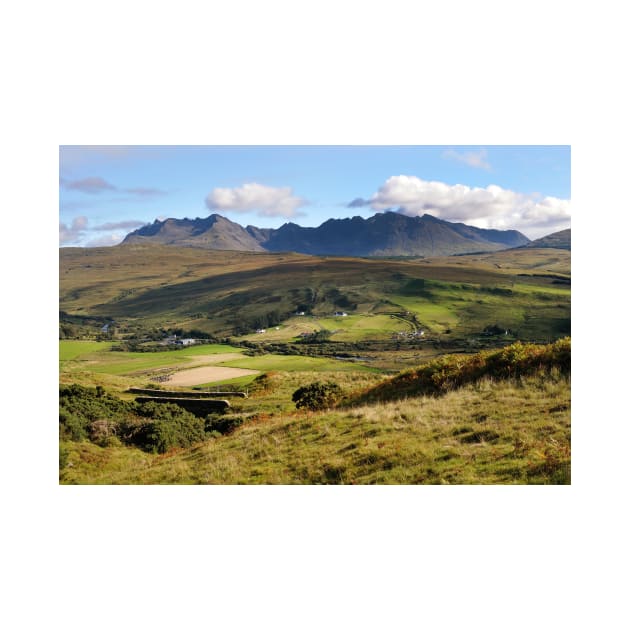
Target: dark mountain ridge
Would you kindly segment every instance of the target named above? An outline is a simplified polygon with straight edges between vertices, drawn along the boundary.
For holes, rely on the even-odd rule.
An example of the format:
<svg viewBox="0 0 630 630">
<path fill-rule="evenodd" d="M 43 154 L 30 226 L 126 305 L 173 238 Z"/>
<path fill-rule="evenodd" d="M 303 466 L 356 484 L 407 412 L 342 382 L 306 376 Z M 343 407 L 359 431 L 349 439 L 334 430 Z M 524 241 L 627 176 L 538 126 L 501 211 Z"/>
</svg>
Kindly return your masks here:
<svg viewBox="0 0 630 630">
<path fill-rule="evenodd" d="M 289 251 L 314 255 L 374 256 L 433 256 L 492 251 L 528 245 L 529 239 L 516 230 L 499 230 L 478 228 L 460 223 L 451 223 L 426 214 L 420 217 L 411 217 L 395 212 L 383 212 L 365 219 L 358 216 L 342 219 L 329 219 L 317 227 L 302 227 L 293 223 L 287 223 L 277 229 L 249 226 L 245 228 L 217 214 L 204 218 L 158 220 L 128 234 L 123 243 L 154 242 L 164 244 L 225 250 L 278 252 Z"/>
</svg>

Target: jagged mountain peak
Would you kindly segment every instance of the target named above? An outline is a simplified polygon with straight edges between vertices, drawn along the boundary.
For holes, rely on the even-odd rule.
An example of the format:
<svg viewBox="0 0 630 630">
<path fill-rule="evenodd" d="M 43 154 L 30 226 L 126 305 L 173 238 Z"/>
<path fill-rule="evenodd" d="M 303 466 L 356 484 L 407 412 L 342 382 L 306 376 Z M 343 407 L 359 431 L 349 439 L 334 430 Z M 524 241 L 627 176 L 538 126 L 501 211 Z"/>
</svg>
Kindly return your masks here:
<svg viewBox="0 0 630 630">
<path fill-rule="evenodd" d="M 530 240 L 515 230 L 487 230 L 459 223 L 451 223 L 428 214 L 410 217 L 399 212 L 390 211 L 376 214 L 366 219 L 359 216 L 341 219 L 329 219 L 317 227 L 302 227 L 292 222 L 287 222 L 277 229 L 249 226 L 245 228 L 218 214 L 196 219 L 168 219 L 145 226 L 129 234 L 123 242 L 154 242 L 184 246 L 251 251 L 289 251 L 317 255 L 378 256 L 429 256 L 490 251 L 526 245 Z"/>
</svg>

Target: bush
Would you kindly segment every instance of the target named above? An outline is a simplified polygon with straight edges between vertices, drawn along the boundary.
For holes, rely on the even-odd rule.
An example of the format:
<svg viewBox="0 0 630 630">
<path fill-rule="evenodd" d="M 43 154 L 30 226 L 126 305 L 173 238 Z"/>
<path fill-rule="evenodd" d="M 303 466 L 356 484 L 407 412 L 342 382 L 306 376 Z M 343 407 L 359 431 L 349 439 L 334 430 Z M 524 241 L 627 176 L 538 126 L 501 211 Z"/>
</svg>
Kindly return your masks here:
<svg viewBox="0 0 630 630">
<path fill-rule="evenodd" d="M 151 452 L 164 453 L 172 448 L 190 446 L 205 439 L 205 431 L 204 420 L 172 403 L 147 403 L 139 406 L 139 413 L 147 419 L 127 426 L 126 440 L 147 451 Z"/>
<path fill-rule="evenodd" d="M 205 433 L 216 436 L 217 433 L 221 435 L 227 434 L 243 424 L 245 420 L 242 416 L 237 415 L 229 416 L 222 416 L 208 415 L 205 421 Z"/>
<path fill-rule="evenodd" d="M 277 383 L 274 377 L 277 374 L 274 372 L 270 372 L 268 373 L 263 373 L 256 377 L 249 387 L 251 393 L 269 393 L 277 389 Z"/>
<path fill-rule="evenodd" d="M 330 382 L 322 382 L 318 381 L 309 385 L 301 387 L 293 393 L 292 399 L 298 409 L 303 408 L 314 411 L 330 408 L 338 401 L 341 395 L 341 389 L 336 383 Z"/>
<path fill-rule="evenodd" d="M 321 344 L 329 340 L 332 335 L 332 331 L 326 329 L 322 329 L 312 333 L 312 334 L 299 341 L 298 343 L 307 344 Z"/>
<path fill-rule="evenodd" d="M 75 385 L 60 387 L 59 435 L 62 440 L 80 441 L 88 440 L 103 447 L 120 445 L 122 443 L 134 445 L 150 452 L 164 453 L 171 448 L 188 446 L 206 439 L 204 421 L 173 403 L 148 403 L 140 405 L 134 402 L 126 402 L 106 393 L 102 386 L 93 389 Z"/>
<path fill-rule="evenodd" d="M 74 441 L 81 441 L 88 438 L 89 425 L 90 423 L 87 418 L 76 415 L 61 407 L 59 414 L 59 438 Z"/>
<path fill-rule="evenodd" d="M 59 441 L 59 471 L 63 470 L 67 465 L 69 456 L 69 450 L 67 445 Z"/>
<path fill-rule="evenodd" d="M 135 412 L 135 404 L 123 401 L 106 393 L 102 387 L 98 386 L 94 389 L 74 384 L 69 386 L 61 386 L 59 392 L 59 430 L 60 438 L 73 441 L 81 441 L 93 437 L 97 443 L 103 438 L 116 432 L 115 426 Z"/>
</svg>

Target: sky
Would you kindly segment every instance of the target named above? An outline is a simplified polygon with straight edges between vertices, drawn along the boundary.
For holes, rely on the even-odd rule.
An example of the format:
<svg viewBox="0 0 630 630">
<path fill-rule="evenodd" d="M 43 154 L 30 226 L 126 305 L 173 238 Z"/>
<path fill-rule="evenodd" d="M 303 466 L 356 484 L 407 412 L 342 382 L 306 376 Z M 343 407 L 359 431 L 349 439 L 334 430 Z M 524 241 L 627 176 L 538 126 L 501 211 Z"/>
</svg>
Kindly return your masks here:
<svg viewBox="0 0 630 630">
<path fill-rule="evenodd" d="M 378 212 L 393 211 L 416 217 L 427 213 L 447 221 L 460 222 L 484 228 L 517 229 L 532 240 L 570 226 L 570 146 L 161 146 L 65 145 L 59 147 L 60 246 L 98 246 L 118 244 L 130 232 L 157 219 L 206 217 L 214 212 L 240 224 L 276 228 L 287 222 L 314 227 L 331 218 L 369 217 Z"/>
</svg>

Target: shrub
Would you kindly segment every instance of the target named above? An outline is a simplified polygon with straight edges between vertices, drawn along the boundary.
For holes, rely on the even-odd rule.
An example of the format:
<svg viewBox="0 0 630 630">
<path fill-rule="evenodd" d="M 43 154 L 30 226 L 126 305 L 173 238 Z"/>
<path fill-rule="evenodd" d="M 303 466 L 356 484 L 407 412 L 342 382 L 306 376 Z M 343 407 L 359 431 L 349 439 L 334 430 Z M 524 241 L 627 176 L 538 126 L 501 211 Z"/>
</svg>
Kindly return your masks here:
<svg viewBox="0 0 630 630">
<path fill-rule="evenodd" d="M 186 447 L 205 439 L 204 420 L 172 403 L 148 403 L 140 405 L 134 402 L 126 402 L 106 393 L 103 388 L 92 389 L 76 385 L 60 387 L 59 439 L 75 441 L 88 440 L 101 446 L 117 446 L 122 443 L 134 445 L 150 452 L 162 453 L 174 447 Z"/>
<path fill-rule="evenodd" d="M 67 445 L 62 442 L 59 442 L 59 471 L 63 470 L 67 465 L 69 456 L 69 450 Z"/>
<path fill-rule="evenodd" d="M 172 403 L 147 403 L 139 406 L 139 413 L 147 419 L 127 426 L 126 440 L 150 452 L 164 453 L 172 448 L 190 446 L 205 439 L 205 431 L 204 420 Z"/>
<path fill-rule="evenodd" d="M 336 383 L 317 381 L 309 385 L 301 387 L 293 393 L 292 399 L 298 409 L 303 408 L 315 411 L 329 408 L 335 404 L 339 399 L 341 395 L 341 389 Z"/>
<path fill-rule="evenodd" d="M 91 423 L 90 428 L 90 441 L 99 445 L 104 446 L 110 443 L 110 439 L 116 435 L 117 431 L 117 424 L 114 420 L 102 419 L 101 420 L 97 420 Z"/>
<path fill-rule="evenodd" d="M 104 436 L 104 430 L 109 435 L 115 433 L 115 426 L 133 413 L 136 404 L 123 401 L 106 393 L 100 385 L 93 389 L 74 384 L 69 386 L 61 386 L 59 392 L 59 432 L 62 439 L 74 441 L 80 441 L 93 437 L 97 444 Z"/>
<path fill-rule="evenodd" d="M 242 416 L 234 415 L 232 416 L 208 415 L 205 421 L 205 431 L 207 434 L 216 435 L 217 433 L 223 435 L 231 432 L 244 423 L 244 419 Z"/>
<path fill-rule="evenodd" d="M 277 389 L 277 383 L 275 377 L 277 373 L 275 372 L 270 372 L 264 373 L 256 377 L 249 387 L 252 394 L 265 393 L 269 393 Z"/>
<path fill-rule="evenodd" d="M 321 344 L 329 340 L 332 335 L 332 331 L 326 329 L 322 329 L 312 333 L 312 334 L 298 342 L 304 344 Z"/>
<path fill-rule="evenodd" d="M 76 415 L 65 409 L 61 408 L 59 414 L 59 438 L 74 441 L 81 441 L 87 439 L 90 421 L 87 418 Z"/>
</svg>

